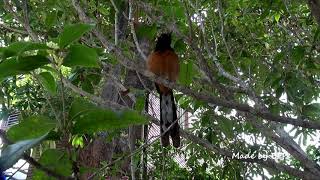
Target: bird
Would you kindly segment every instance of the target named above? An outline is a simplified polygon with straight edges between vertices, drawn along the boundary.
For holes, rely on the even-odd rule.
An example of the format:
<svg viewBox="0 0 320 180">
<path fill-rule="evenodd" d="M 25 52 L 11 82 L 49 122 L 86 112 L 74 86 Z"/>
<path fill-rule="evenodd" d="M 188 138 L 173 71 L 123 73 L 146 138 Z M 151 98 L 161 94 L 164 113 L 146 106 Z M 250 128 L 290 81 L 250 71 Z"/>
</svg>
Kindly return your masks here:
<svg viewBox="0 0 320 180">
<path fill-rule="evenodd" d="M 157 38 L 155 47 L 147 59 L 147 69 L 154 74 L 167 79 L 174 82 L 177 81 L 179 74 L 179 59 L 173 48 L 171 46 L 171 33 L 163 33 Z M 161 143 L 162 147 L 166 147 L 170 145 L 169 136 L 171 136 L 173 146 L 177 149 L 180 145 L 180 139 L 179 128 L 180 130 L 179 124 L 177 120 L 177 109 L 172 89 L 164 85 L 159 83 L 155 83 L 156 89 L 160 96 L 160 123 Z M 172 125 L 172 126 L 168 131 L 167 129 Z"/>
</svg>

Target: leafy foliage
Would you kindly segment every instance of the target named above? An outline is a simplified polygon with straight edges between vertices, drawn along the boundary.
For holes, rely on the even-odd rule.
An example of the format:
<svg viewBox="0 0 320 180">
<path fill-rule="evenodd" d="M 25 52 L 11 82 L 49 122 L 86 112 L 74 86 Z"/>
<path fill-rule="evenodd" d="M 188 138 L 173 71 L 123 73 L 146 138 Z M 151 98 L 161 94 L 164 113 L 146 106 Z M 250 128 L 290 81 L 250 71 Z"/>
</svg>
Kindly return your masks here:
<svg viewBox="0 0 320 180">
<path fill-rule="evenodd" d="M 73 130 L 73 133 L 79 134 L 99 132 L 102 131 L 111 130 L 119 128 L 125 128 L 131 125 L 135 125 L 142 124 L 146 123 L 146 119 L 135 111 L 129 110 L 114 111 L 100 108 L 86 101 L 80 99 L 76 99 L 72 104 L 69 114 L 70 118 L 75 122 Z"/>
<path fill-rule="evenodd" d="M 64 61 L 63 65 L 72 67 L 73 66 L 95 67 L 98 67 L 98 62 L 97 64 L 98 57 L 97 53 L 94 49 L 81 45 L 74 45 L 70 47 L 69 52 L 65 58 Z"/>
<path fill-rule="evenodd" d="M 25 140 L 24 141 L 20 141 L 14 144 L 10 145 L 3 149 L 2 153 L 1 151 L 0 164 L 0 171 L 2 172 L 7 169 L 13 166 L 22 156 L 25 151 L 29 149 L 38 144 L 47 137 L 47 134 L 44 135 L 38 138 Z"/>
<path fill-rule="evenodd" d="M 38 75 L 41 77 L 39 77 L 42 84 L 46 89 L 47 91 L 53 95 L 55 95 L 57 90 L 57 85 L 54 78 L 51 74 L 52 73 L 47 72 L 43 72 Z"/>
<path fill-rule="evenodd" d="M 8 1 L 15 11 L 14 16 L 0 0 L 0 94 L 1 116 L 7 117 L 9 113 L 17 110 L 22 112 L 22 121 L 7 132 L 8 138 L 18 143 L 4 148 L 0 161 L 1 170 L 9 167 L 20 157 L 22 152 L 39 143 L 42 139 L 34 139 L 53 129 L 57 137 L 65 136 L 71 148 L 71 154 L 52 149 L 42 144 L 40 163 L 52 170 L 66 176 L 71 176 L 71 156 L 86 148 L 92 142 L 90 138 L 102 137 L 111 140 L 127 134 L 122 130 L 132 125 L 139 125 L 147 123 L 147 117 L 141 115 L 145 102 L 142 90 L 129 92 L 135 95 L 135 104 L 126 104 L 127 96 L 122 96 L 118 86 L 128 88 L 137 82 L 127 82 L 128 69 L 119 62 L 118 51 L 130 62 L 137 64 L 145 63 L 136 48 L 130 27 L 129 15 L 121 16 L 128 11 L 126 1 L 103 2 L 90 0 L 78 3 L 86 15 L 97 25 L 82 23 L 83 18 L 69 1 L 56 0 L 40 1 L 28 1 L 27 15 L 21 1 Z M 171 45 L 180 58 L 180 75 L 177 83 L 184 86 L 193 92 L 198 92 L 234 103 L 243 103 L 255 108 L 260 104 L 273 114 L 318 122 L 320 117 L 319 97 L 320 93 L 319 79 L 320 71 L 319 57 L 320 29 L 313 19 L 306 1 L 262 1 L 258 0 L 202 1 L 143 1 L 134 1 L 133 10 L 134 27 L 140 46 L 144 52 L 151 52 L 157 35 L 163 32 L 172 32 L 173 41 Z M 259 117 L 248 119 L 244 113 L 188 96 L 180 92 L 176 92 L 176 100 L 179 106 L 188 111 L 190 125 L 186 130 L 207 142 L 222 148 L 237 152 L 259 151 L 268 153 L 281 152 L 289 153 L 261 130 L 276 131 L 273 125 Z M 179 179 L 252 179 L 256 177 L 275 179 L 295 179 L 285 172 L 278 173 L 257 164 L 244 163 L 215 154 L 192 142 L 186 141 L 182 151 L 176 150 L 163 150 L 157 141 L 148 148 L 148 161 L 153 165 L 148 174 L 156 178 Z M 314 162 L 319 163 L 319 143 L 313 140 L 318 135 L 316 130 L 282 124 L 278 126 L 283 127 L 298 144 L 305 148 Z M 92 104 L 90 98 L 78 97 L 81 89 L 93 96 L 100 95 L 106 82 L 118 87 L 107 89 L 108 93 L 113 94 L 110 98 L 123 106 L 128 106 L 126 110 L 117 110 L 105 104 Z M 120 51 L 108 50 L 96 35 L 99 30 L 108 43 L 119 42 L 113 46 Z M 308 169 L 297 159 L 279 162 L 299 169 Z M 234 82 L 230 76 L 241 79 L 249 88 L 250 93 L 244 91 L 239 82 Z M 35 171 L 34 179 L 47 179 L 43 172 Z M 178 154 L 185 160 L 184 167 L 173 158 Z M 69 89 L 63 82 L 65 78 L 76 87 Z M 119 162 L 111 171 L 121 172 L 121 162 Z M 29 35 L 31 29 L 38 39 Z M 265 170 L 269 171 L 270 177 L 265 177 Z M 261 128 L 250 122 L 257 122 Z M 21 16 L 22 23 L 16 16 Z M 164 158 L 162 153 L 168 153 Z M 94 167 L 79 167 L 89 169 Z"/>
<path fill-rule="evenodd" d="M 66 153 L 66 152 L 61 151 L 54 149 L 47 149 L 41 156 L 39 160 L 39 164 L 40 163 L 45 167 L 46 167 L 55 172 L 60 174 L 61 175 L 67 176 L 71 175 L 72 171 L 72 164 L 69 159 Z M 54 179 L 56 178 L 49 177 L 43 172 L 39 170 L 35 170 L 33 174 L 33 179 L 38 180 L 45 180 Z"/>
<path fill-rule="evenodd" d="M 38 137 L 48 132 L 56 127 L 56 122 L 44 116 L 37 115 L 39 116 L 32 116 L 22 120 L 21 121 L 20 123 L 10 128 L 8 132 L 7 133 L 8 137 L 10 140 L 15 142 L 24 140 L 31 139 Z"/>
<path fill-rule="evenodd" d="M 49 61 L 46 57 L 38 55 L 34 56 L 30 56 L 15 58 L 11 58 L 4 61 L 0 64 L 0 80 L 2 80 L 7 77 L 10 76 L 22 74 L 33 70 L 38 68 L 44 65 L 49 63 Z"/>
<path fill-rule="evenodd" d="M 14 56 L 18 56 L 23 55 L 23 54 L 31 51 L 31 52 L 37 50 L 49 49 L 49 47 L 44 44 L 40 43 L 29 42 L 23 41 L 19 41 L 21 42 L 15 42 L 9 45 L 8 47 L 2 48 L 2 58 L 6 58 Z"/>
<path fill-rule="evenodd" d="M 69 25 L 65 27 L 63 31 L 59 36 L 59 45 L 62 49 L 63 48 L 68 45 L 75 41 L 76 41 L 82 37 L 83 35 L 84 34 L 89 31 L 94 27 L 93 25 L 85 24 L 72 24 L 74 25 Z"/>
</svg>

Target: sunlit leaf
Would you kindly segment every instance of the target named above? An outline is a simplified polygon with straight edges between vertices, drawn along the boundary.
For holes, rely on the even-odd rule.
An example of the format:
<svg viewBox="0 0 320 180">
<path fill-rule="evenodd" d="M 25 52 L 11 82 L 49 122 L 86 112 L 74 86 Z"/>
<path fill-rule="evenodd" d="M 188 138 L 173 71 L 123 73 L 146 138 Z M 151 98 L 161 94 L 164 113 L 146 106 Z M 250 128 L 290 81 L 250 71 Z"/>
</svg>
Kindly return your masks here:
<svg viewBox="0 0 320 180">
<path fill-rule="evenodd" d="M 47 117 L 38 115 L 39 116 L 31 116 L 25 119 L 21 120 L 19 124 L 15 125 L 8 130 L 7 134 L 9 139 L 14 142 L 23 140 L 30 139 L 41 136 L 42 135 L 46 132 L 48 132 L 54 128 L 56 127 L 56 122 L 52 120 Z"/>
<path fill-rule="evenodd" d="M 44 57 L 45 56 L 35 55 L 37 56 L 32 56 L 20 57 L 19 59 L 15 58 L 10 58 L 0 63 L 0 81 L 5 78 L 9 76 L 11 76 L 26 73 L 33 70 L 38 68 L 50 62 L 48 58 Z"/>
<path fill-rule="evenodd" d="M 56 82 L 54 78 L 51 74 L 52 73 L 47 72 L 43 72 L 39 74 L 39 78 L 42 84 L 47 91 L 53 95 L 55 95 L 56 94 L 57 86 Z"/>
<path fill-rule="evenodd" d="M 71 67 L 75 66 L 88 67 L 98 67 L 98 56 L 96 50 L 83 45 L 75 45 L 71 46 L 67 55 L 64 60 L 63 65 Z"/>
<path fill-rule="evenodd" d="M 2 54 L 3 58 L 11 57 L 13 56 L 20 55 L 25 52 L 29 51 L 38 50 L 49 49 L 49 48 L 46 44 L 31 42 L 21 41 L 19 42 L 15 42 L 9 45 L 8 47 L 2 48 Z"/>
<path fill-rule="evenodd" d="M 276 13 L 274 17 L 277 23 L 278 22 L 279 22 L 281 15 L 278 13 Z"/>
<path fill-rule="evenodd" d="M 180 65 L 179 82 L 182 84 L 186 85 L 190 85 L 192 81 L 192 79 L 194 76 L 193 68 L 193 64 L 190 62 L 181 62 Z"/>
<path fill-rule="evenodd" d="M 59 39 L 59 45 L 62 49 L 63 48 L 68 45 L 75 41 L 76 41 L 82 37 L 85 33 L 91 30 L 94 26 L 95 25 L 85 24 L 72 24 L 74 25 L 69 25 L 65 27 L 62 33 L 60 34 Z"/>
<path fill-rule="evenodd" d="M 138 124 L 142 124 L 146 123 L 146 118 L 134 111 L 130 110 L 126 110 L 114 111 L 107 109 L 102 109 L 92 104 L 80 99 L 76 99 L 72 104 L 69 115 L 71 115 L 71 117 L 75 122 L 73 130 L 73 133 L 77 134 L 98 132 L 101 131 L 117 129 L 121 128 L 125 128 L 131 125 Z"/>
</svg>

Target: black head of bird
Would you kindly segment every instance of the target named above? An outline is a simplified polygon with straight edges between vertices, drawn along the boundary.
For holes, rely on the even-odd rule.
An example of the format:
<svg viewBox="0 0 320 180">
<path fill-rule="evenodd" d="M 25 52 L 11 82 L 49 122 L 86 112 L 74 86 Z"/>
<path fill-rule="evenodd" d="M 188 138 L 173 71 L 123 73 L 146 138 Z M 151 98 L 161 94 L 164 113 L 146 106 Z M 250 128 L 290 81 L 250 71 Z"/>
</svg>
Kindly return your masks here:
<svg viewBox="0 0 320 180">
<path fill-rule="evenodd" d="M 173 49 L 171 47 L 171 33 L 164 33 L 160 35 L 157 39 L 155 50 L 156 51 L 163 51 L 167 50 L 171 49 L 169 50 Z"/>
</svg>

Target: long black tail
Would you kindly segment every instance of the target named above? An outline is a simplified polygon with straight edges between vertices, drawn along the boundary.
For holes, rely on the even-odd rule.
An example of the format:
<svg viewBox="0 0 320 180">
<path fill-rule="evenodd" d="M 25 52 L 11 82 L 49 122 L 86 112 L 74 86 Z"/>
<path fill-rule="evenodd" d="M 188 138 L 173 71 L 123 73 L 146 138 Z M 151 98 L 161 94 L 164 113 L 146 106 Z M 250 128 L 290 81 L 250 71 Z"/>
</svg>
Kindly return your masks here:
<svg viewBox="0 0 320 180">
<path fill-rule="evenodd" d="M 162 146 L 166 147 L 170 144 L 169 141 L 169 135 L 171 136 L 174 148 L 175 146 L 177 149 L 180 145 L 180 140 L 179 127 L 180 129 L 177 119 L 177 110 L 174 99 L 173 92 L 171 89 L 168 94 L 164 94 L 159 91 L 160 97 L 160 131 L 163 135 L 161 138 L 161 142 Z M 163 132 L 164 132 L 169 128 L 172 123 L 174 123 L 170 129 L 164 135 Z"/>
</svg>

